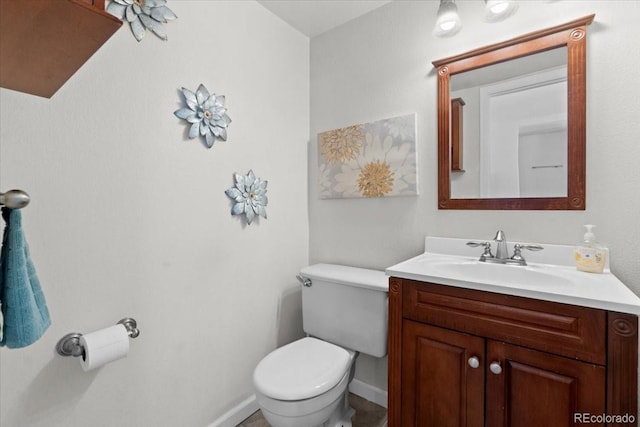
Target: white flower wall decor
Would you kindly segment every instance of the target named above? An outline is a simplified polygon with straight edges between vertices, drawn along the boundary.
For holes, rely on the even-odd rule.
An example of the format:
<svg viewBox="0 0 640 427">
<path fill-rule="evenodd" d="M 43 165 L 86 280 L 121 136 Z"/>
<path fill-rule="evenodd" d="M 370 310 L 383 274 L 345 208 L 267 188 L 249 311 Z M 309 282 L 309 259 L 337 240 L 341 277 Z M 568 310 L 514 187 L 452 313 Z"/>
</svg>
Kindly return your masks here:
<svg viewBox="0 0 640 427">
<path fill-rule="evenodd" d="M 167 40 L 167 34 L 162 24 L 178 18 L 166 5 L 166 0 L 111 0 L 106 10 L 107 12 L 123 21 L 129 23 L 132 33 L 138 42 L 142 40 L 147 30 L 151 31 L 157 36 L 163 40 Z"/>
<path fill-rule="evenodd" d="M 319 194 L 321 199 L 338 198 L 364 198 L 398 196 L 413 196 L 417 194 L 416 135 L 416 114 L 412 114 L 363 124 L 359 124 L 320 133 L 317 137 L 319 177 Z"/>
<path fill-rule="evenodd" d="M 205 145 L 208 149 L 212 147 L 216 139 L 227 140 L 227 129 L 231 121 L 225 106 L 225 95 L 210 94 L 204 85 L 200 84 L 195 93 L 185 88 L 181 88 L 184 97 L 186 106 L 175 111 L 174 115 L 179 118 L 184 120 L 190 124 L 189 139 L 193 139 L 200 135 L 204 138 Z"/>
<path fill-rule="evenodd" d="M 268 181 L 257 178 L 251 169 L 247 175 L 234 174 L 235 180 L 235 186 L 225 191 L 225 193 L 234 203 L 231 210 L 232 215 L 244 215 L 249 226 L 253 220 L 257 215 L 267 219 L 266 207 L 268 203 L 268 199 L 266 195 Z"/>
</svg>

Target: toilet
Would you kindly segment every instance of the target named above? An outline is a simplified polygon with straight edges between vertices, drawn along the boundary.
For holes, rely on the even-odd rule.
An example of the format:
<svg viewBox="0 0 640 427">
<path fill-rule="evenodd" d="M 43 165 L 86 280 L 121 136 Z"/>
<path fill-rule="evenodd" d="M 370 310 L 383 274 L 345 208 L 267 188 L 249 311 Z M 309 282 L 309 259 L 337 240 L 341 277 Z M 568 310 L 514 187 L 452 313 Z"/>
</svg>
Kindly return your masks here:
<svg viewBox="0 0 640 427">
<path fill-rule="evenodd" d="M 388 309 L 388 277 L 381 271 L 331 264 L 315 264 L 302 269 L 298 278 L 303 282 L 302 297 L 303 328 L 307 336 L 277 349 L 263 358 L 255 369 L 253 377 L 257 402 L 266 420 L 274 427 L 352 427 L 351 421 L 354 411 L 348 404 L 348 386 L 354 375 L 356 358 L 360 352 L 376 357 L 384 357 L 387 353 Z"/>
</svg>

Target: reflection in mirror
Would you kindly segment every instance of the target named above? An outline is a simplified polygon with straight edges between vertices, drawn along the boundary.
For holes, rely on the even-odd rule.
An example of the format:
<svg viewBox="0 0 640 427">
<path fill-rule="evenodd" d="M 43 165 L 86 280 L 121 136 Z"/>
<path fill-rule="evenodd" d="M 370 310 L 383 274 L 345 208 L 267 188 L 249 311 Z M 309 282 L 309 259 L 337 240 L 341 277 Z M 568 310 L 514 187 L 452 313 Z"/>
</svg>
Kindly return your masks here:
<svg viewBox="0 0 640 427">
<path fill-rule="evenodd" d="M 565 24 L 527 34 L 513 39 L 433 62 L 438 72 L 438 208 L 444 209 L 585 209 L 586 81 L 586 26 L 593 22 L 594 14 Z"/>
<path fill-rule="evenodd" d="M 451 194 L 453 198 L 508 198 L 531 197 L 567 197 L 567 55 L 566 46 L 547 51 L 453 75 L 450 80 L 450 94 L 452 101 L 452 121 L 454 116 L 454 102 L 464 102 L 464 119 L 459 127 L 462 134 L 460 140 L 465 142 L 464 153 L 461 163 L 465 165 L 463 173 L 451 173 Z M 456 149 L 452 147 L 452 172 L 457 170 L 454 166 Z M 452 122 L 452 132 L 456 131 Z M 455 140 L 452 133 L 452 145 Z"/>
</svg>

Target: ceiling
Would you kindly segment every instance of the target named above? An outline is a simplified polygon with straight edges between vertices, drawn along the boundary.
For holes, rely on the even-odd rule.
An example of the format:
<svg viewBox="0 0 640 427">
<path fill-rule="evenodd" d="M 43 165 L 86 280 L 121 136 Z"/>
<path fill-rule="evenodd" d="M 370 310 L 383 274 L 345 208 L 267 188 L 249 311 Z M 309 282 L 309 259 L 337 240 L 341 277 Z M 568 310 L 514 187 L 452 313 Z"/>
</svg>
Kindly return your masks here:
<svg viewBox="0 0 640 427">
<path fill-rule="evenodd" d="M 367 13 L 372 10 L 391 2 L 391 0 L 279 0 L 257 0 L 260 4 L 301 32 L 311 38 Z"/>
</svg>

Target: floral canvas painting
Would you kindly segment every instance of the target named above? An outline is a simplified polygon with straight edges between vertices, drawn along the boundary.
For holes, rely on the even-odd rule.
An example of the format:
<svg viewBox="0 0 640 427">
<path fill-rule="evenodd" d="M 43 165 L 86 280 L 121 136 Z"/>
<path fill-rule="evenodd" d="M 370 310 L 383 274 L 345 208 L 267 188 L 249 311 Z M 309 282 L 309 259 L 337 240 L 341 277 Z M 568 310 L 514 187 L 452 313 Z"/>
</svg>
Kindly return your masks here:
<svg viewBox="0 0 640 427">
<path fill-rule="evenodd" d="M 417 196 L 416 133 L 416 114 L 412 114 L 363 124 L 358 124 L 317 134 L 320 198 L 364 198 L 398 196 Z"/>
</svg>

